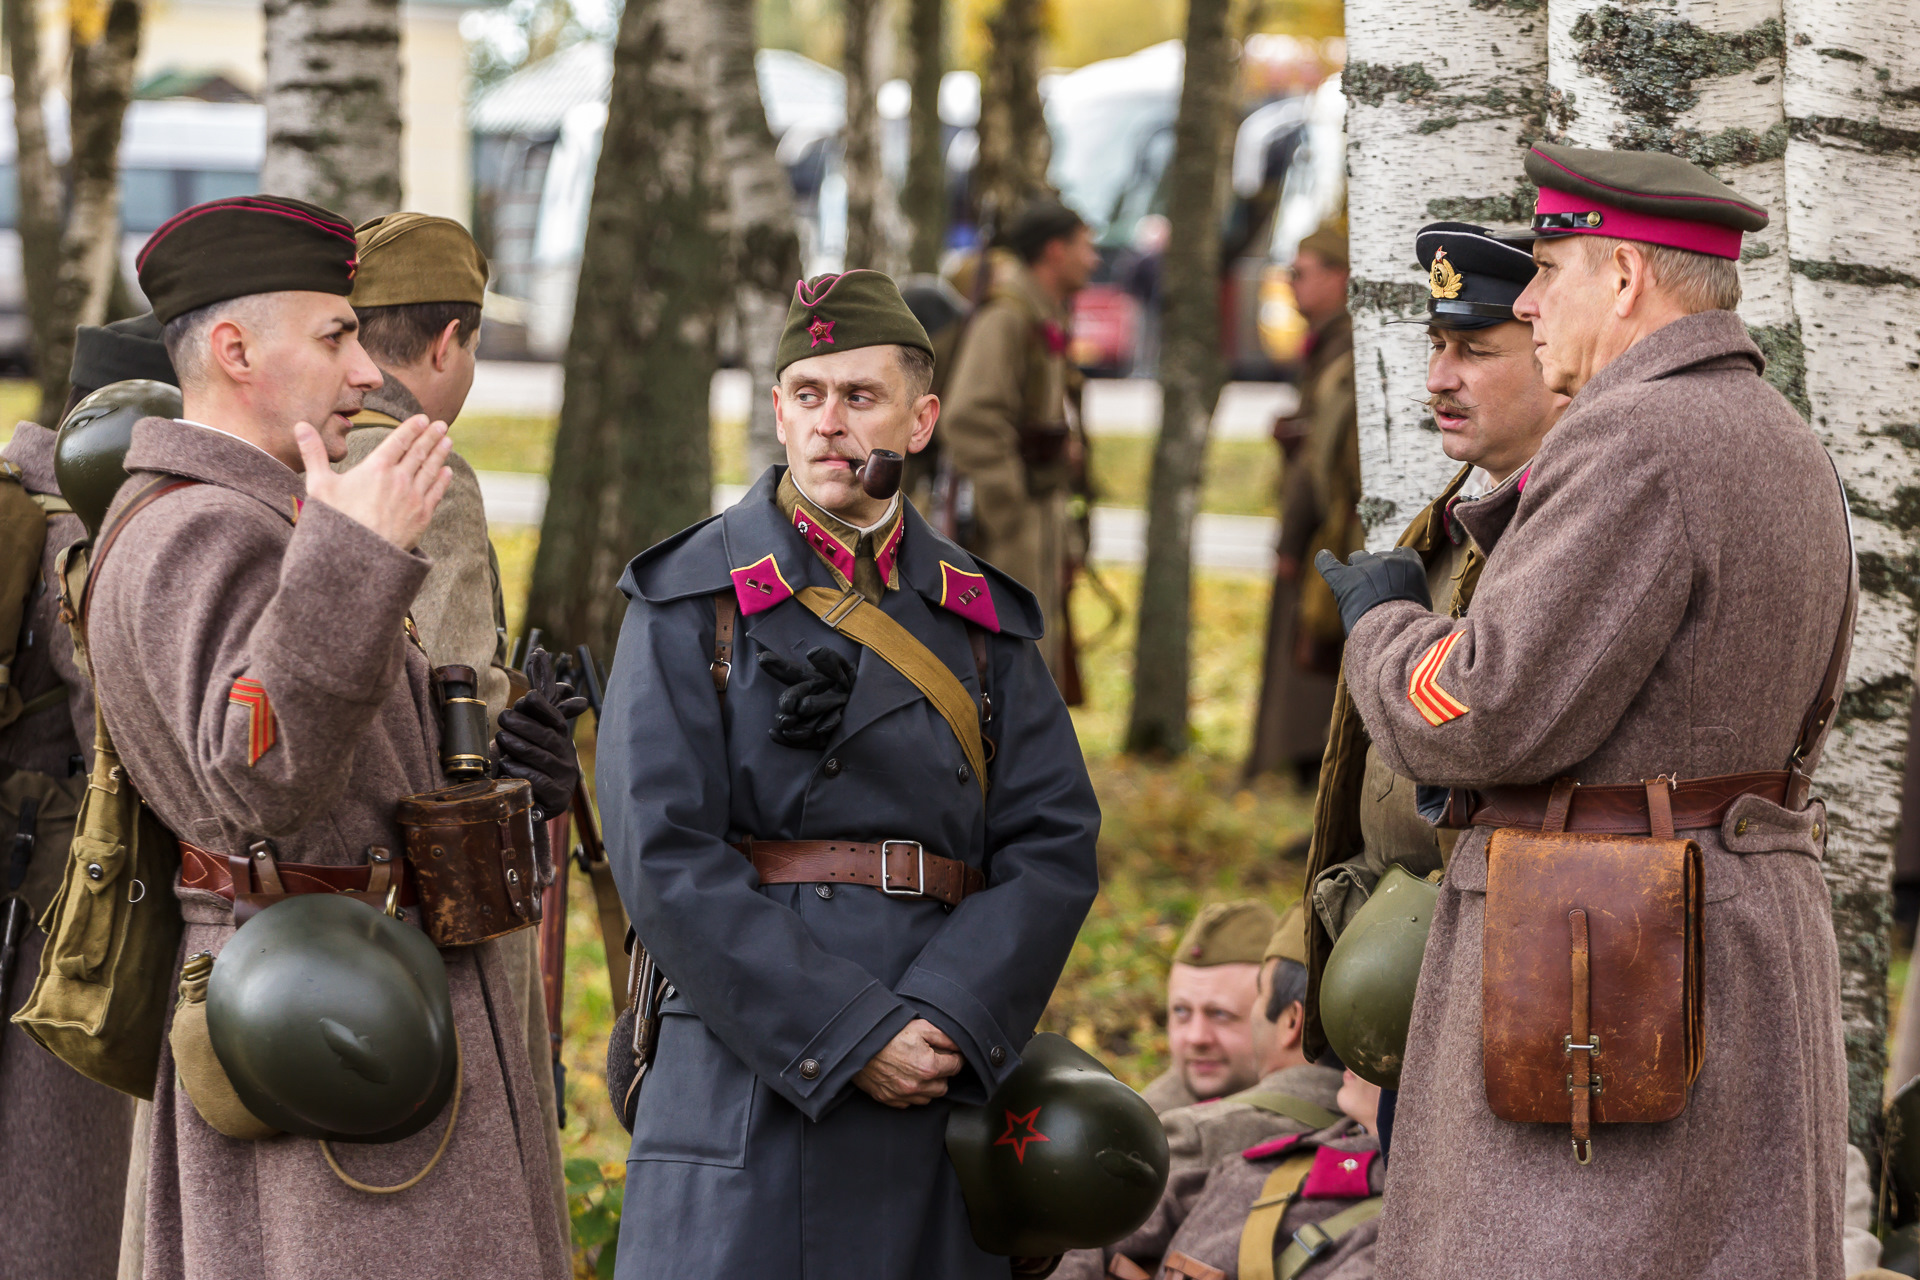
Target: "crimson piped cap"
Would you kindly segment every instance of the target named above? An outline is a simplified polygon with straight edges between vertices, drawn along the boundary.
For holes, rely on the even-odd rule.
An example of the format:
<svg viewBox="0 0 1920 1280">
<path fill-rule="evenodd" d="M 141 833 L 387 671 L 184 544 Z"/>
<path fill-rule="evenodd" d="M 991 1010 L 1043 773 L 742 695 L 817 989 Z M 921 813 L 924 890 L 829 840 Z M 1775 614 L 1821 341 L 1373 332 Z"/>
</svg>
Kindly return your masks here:
<svg viewBox="0 0 1920 1280">
<path fill-rule="evenodd" d="M 1668 153 L 1587 149 L 1539 143 L 1531 147 L 1524 162 L 1525 174 L 1541 188 L 1532 228 L 1511 238 L 1536 239 L 1586 233 L 1657 244 L 1735 260 L 1739 259 L 1743 233 L 1761 230 L 1769 223 L 1766 210 L 1698 166 Z"/>
<path fill-rule="evenodd" d="M 350 294 L 357 257 L 353 224 L 325 208 L 285 197 L 254 195 L 217 200 L 190 207 L 155 230 L 135 259 L 139 283 L 161 325 L 201 307 L 247 295 L 287 291 L 323 292 L 344 296 Z"/>
</svg>

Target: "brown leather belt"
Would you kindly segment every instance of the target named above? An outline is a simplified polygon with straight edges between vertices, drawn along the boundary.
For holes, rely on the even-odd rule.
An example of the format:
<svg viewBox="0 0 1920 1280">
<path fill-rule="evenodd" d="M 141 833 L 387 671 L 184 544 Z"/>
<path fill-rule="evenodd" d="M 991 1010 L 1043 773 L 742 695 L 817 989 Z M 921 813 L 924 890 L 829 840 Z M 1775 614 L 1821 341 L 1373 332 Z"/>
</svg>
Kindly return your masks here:
<svg viewBox="0 0 1920 1280">
<path fill-rule="evenodd" d="M 1720 826 L 1731 803 L 1742 795 L 1753 794 L 1776 805 L 1786 805 L 1791 774 L 1785 770 L 1768 770 L 1677 781 L 1669 790 L 1674 830 L 1702 829 Z M 1572 791 L 1564 831 L 1600 834 L 1648 835 L 1652 829 L 1645 783 L 1576 786 Z M 1468 825 L 1544 829 L 1548 823 L 1552 784 L 1496 788 L 1471 793 L 1475 802 L 1469 810 Z"/>
<path fill-rule="evenodd" d="M 963 862 L 926 852 L 919 841 L 897 840 L 869 843 L 838 841 L 747 841 L 733 845 L 751 861 L 763 884 L 788 883 L 851 883 L 872 886 L 893 897 L 931 897 L 952 907 L 986 887 L 985 874 Z"/>
<path fill-rule="evenodd" d="M 397 882 L 399 889 L 397 905 L 405 909 L 417 903 L 413 879 L 404 874 L 404 863 L 378 847 L 369 851 L 370 863 L 356 866 L 285 863 L 275 859 L 265 842 L 258 842 L 243 855 L 223 856 L 181 840 L 181 887 L 212 892 L 233 903 L 236 875 L 245 880 L 236 909 L 236 922 L 282 897 L 308 893 L 347 893 L 384 908 L 389 889 Z"/>
</svg>

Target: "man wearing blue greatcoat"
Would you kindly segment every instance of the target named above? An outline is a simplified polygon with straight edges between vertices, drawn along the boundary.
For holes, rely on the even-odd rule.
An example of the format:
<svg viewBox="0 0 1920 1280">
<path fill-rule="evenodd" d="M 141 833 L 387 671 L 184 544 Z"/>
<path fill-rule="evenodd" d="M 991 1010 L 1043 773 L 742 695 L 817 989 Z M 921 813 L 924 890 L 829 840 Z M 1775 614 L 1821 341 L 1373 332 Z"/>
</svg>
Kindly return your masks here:
<svg viewBox="0 0 1920 1280">
<path fill-rule="evenodd" d="M 597 781 L 608 849 L 629 916 L 673 988 L 661 1009 L 657 1056 L 638 1096 L 619 1248 L 619 1280 L 744 1276 L 825 1280 L 1003 1280 L 1046 1264 L 989 1255 L 975 1245 L 943 1136 L 951 1103 L 979 1104 L 1018 1066 L 1096 891 L 1098 808 L 1069 717 L 1036 645 L 1043 623 L 1031 593 L 942 537 L 899 497 L 870 497 L 857 470 L 874 450 L 919 451 L 938 419 L 930 342 L 885 274 L 854 271 L 799 282 L 779 351 L 775 407 L 789 466 L 771 468 L 738 504 L 637 556 L 619 585 L 630 600 L 600 725 Z"/>
</svg>

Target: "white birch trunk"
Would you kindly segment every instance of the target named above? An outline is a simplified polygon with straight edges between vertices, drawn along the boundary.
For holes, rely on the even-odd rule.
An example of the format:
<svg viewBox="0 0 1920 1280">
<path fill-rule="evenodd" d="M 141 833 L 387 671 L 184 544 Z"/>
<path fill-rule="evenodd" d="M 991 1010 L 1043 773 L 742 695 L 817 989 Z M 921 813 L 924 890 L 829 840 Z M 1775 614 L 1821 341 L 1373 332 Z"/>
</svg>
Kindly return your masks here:
<svg viewBox="0 0 1920 1280">
<path fill-rule="evenodd" d="M 1920 335 L 1920 39 L 1920 10 L 1873 0 L 1788 0 L 1785 6 L 1787 143 L 1785 161 L 1792 294 L 1805 348 L 1806 388 L 1815 426 L 1832 452 L 1849 489 L 1862 572 L 1861 609 L 1844 703 L 1818 779 L 1833 808 L 1826 864 L 1842 958 L 1844 1024 L 1852 1079 L 1852 1131 L 1857 1144 L 1872 1141 L 1881 1094 L 1890 916 L 1889 874 L 1899 813 L 1920 593 L 1920 375 L 1915 366 Z"/>
<path fill-rule="evenodd" d="M 1414 234 L 1426 222 L 1447 219 L 1519 227 L 1530 221 L 1534 196 L 1521 171 L 1525 145 L 1538 136 L 1545 91 L 1547 16 L 1543 0 L 1348 0 L 1348 60 L 1342 83 L 1346 92 L 1352 273 L 1349 298 L 1353 318 L 1364 497 L 1360 509 L 1372 549 L 1390 547 L 1407 521 L 1437 493 L 1456 466 L 1444 456 L 1432 417 L 1424 406 L 1427 348 L 1420 328 L 1387 324 L 1393 319 L 1424 318 L 1427 291 L 1413 257 Z"/>
<path fill-rule="evenodd" d="M 301 199 L 329 208 L 356 224 L 400 208 L 402 136 L 399 0 L 264 0 L 267 144 L 261 177 L 262 191 Z"/>
<path fill-rule="evenodd" d="M 1699 164 L 1769 210 L 1769 228 L 1746 237 L 1742 254 L 1743 316 L 1769 362 L 1768 377 L 1805 414 L 1804 365 L 1789 283 L 1784 165 L 1787 129 L 1784 115 L 1781 0 L 1649 0 L 1628 10 L 1602 0 L 1551 0 L 1549 8 L 1549 137 L 1580 147 L 1667 151 Z"/>
</svg>

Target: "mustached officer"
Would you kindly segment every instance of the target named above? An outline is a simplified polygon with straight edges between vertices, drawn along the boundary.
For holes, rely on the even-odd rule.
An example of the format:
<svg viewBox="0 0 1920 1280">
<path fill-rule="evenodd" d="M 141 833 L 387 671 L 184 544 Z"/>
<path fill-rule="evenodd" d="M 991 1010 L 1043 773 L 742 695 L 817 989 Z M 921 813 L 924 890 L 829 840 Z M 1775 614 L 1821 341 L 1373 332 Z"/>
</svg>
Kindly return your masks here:
<svg viewBox="0 0 1920 1280">
<path fill-rule="evenodd" d="M 598 741 L 598 788 L 609 854 L 634 926 L 674 988 L 661 1015 L 656 1059 L 638 1094 L 619 1254 L 621 1278 L 828 1275 L 855 1280 L 1006 1278 L 1010 1263 L 976 1246 L 944 1140 L 949 1101 L 979 1103 L 1017 1067 L 1095 893 L 1098 809 L 1069 717 L 1037 647 L 1043 623 L 1032 593 L 939 535 L 901 498 L 869 493 L 876 452 L 923 449 L 938 417 L 928 340 L 887 275 L 862 269 L 800 282 L 780 344 L 774 406 L 789 465 L 770 468 L 739 503 L 638 556 L 620 584 L 629 600 Z"/>
</svg>

